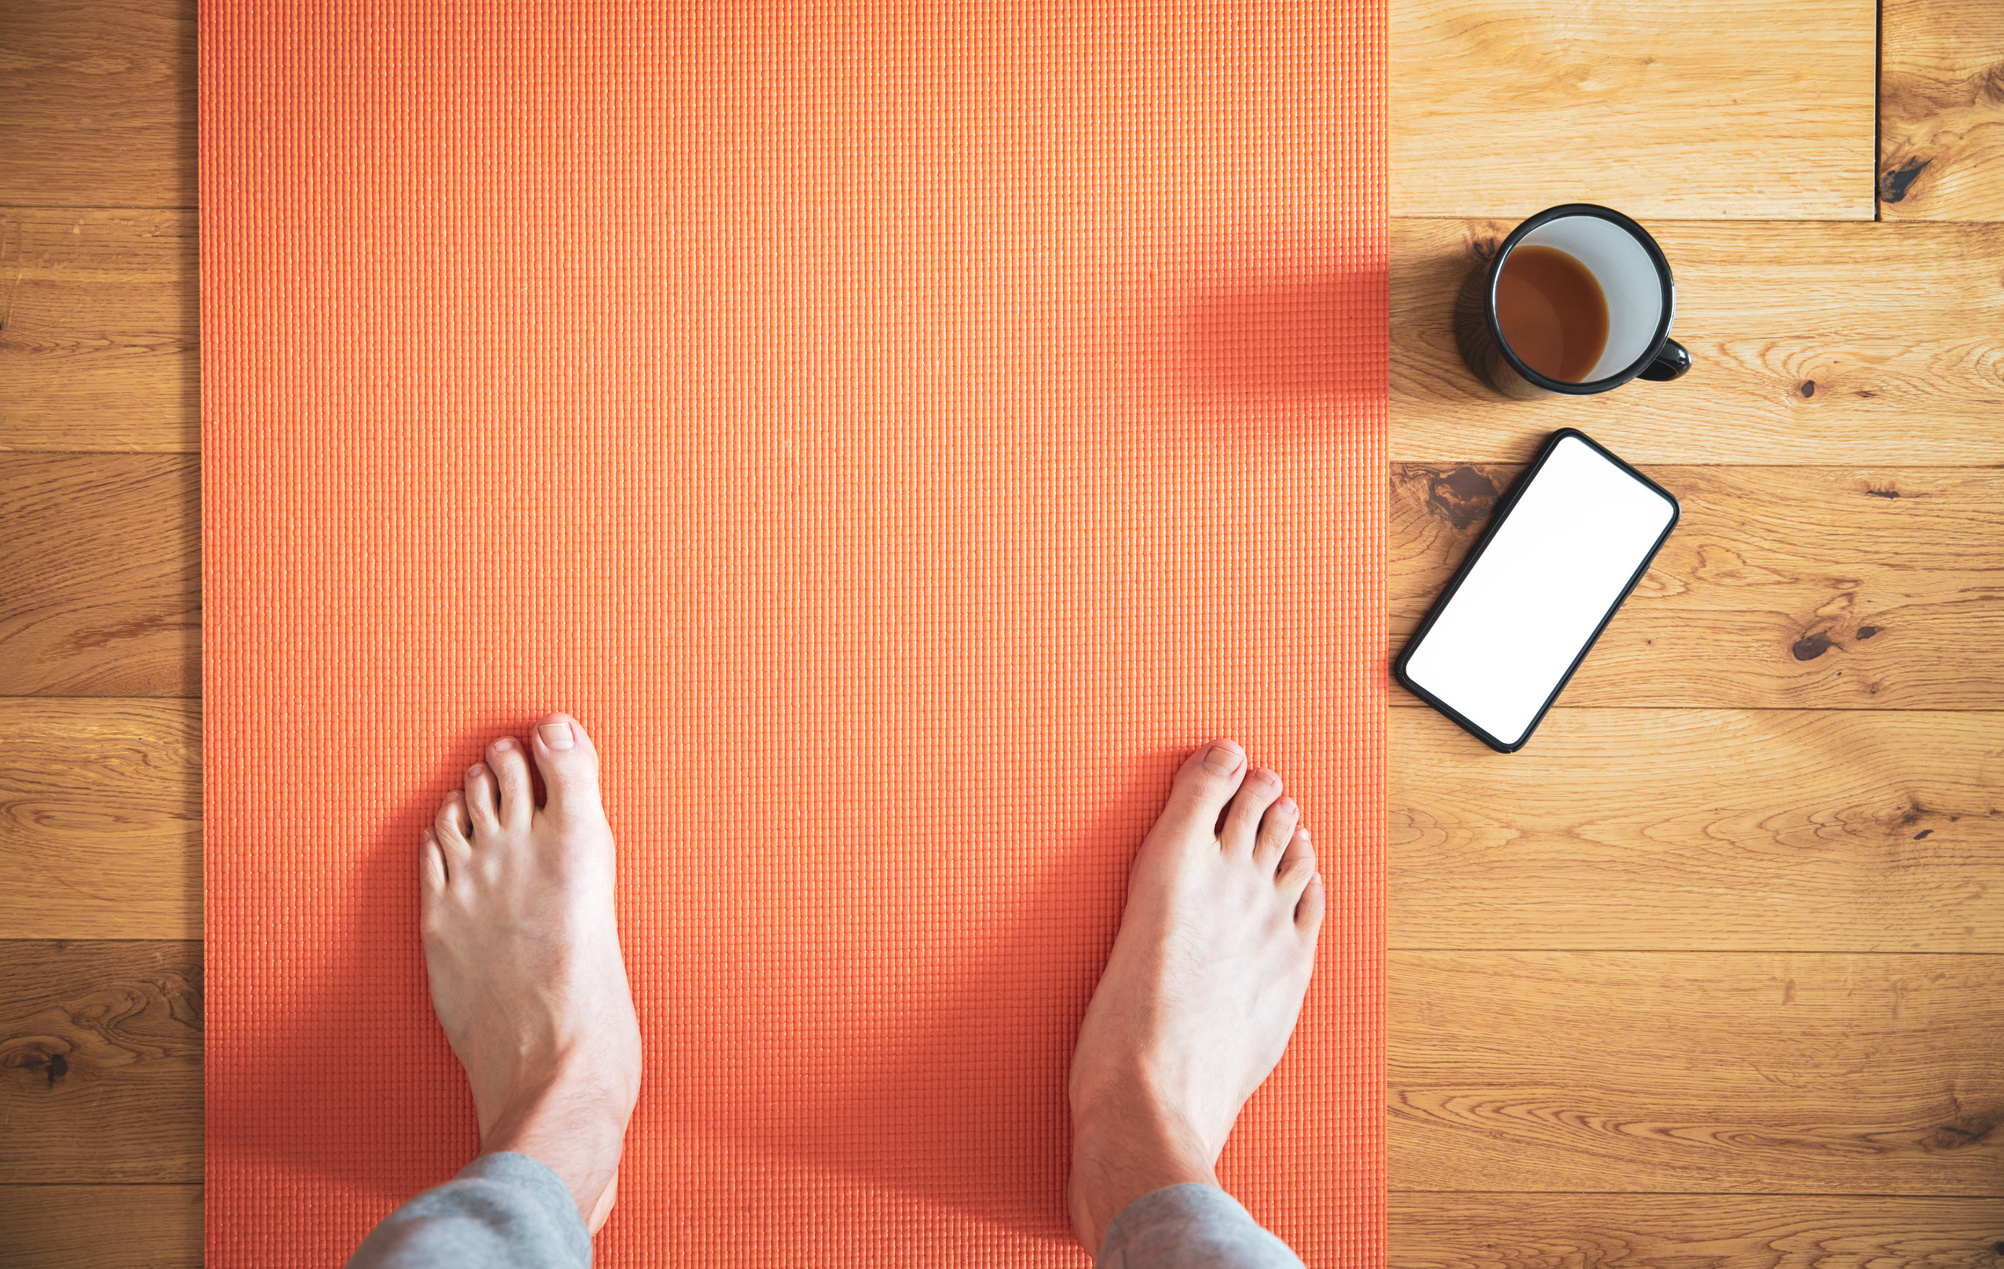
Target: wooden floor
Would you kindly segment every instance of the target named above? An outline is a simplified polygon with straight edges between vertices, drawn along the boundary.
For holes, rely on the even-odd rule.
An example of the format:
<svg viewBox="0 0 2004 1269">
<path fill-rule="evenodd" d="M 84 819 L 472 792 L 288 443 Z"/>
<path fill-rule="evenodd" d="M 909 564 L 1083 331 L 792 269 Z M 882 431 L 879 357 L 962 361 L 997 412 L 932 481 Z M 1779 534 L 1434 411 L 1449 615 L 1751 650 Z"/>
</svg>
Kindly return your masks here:
<svg viewBox="0 0 2004 1269">
<path fill-rule="evenodd" d="M 1391 1259 L 1400 1269 L 2004 1264 L 2004 94 L 2004 5 L 1986 0 L 1692 0 L 1393 0 L 1392 605 L 1395 638 L 1408 633 L 1520 463 L 1550 428 L 1576 423 L 1639 463 L 1684 500 L 1685 520 L 1647 581 L 1524 754 L 1494 756 L 1406 697 L 1391 712 Z M 201 1059 L 194 6 L 191 0 L 8 0 L 0 5 L 0 996 L 0 1266 L 188 1266 L 200 1261 Z M 1678 334 L 1698 358 L 1686 381 L 1540 405 L 1492 401 L 1459 366 L 1447 328 L 1451 290 L 1476 256 L 1525 213 L 1575 198 L 1624 208 L 1658 233 L 1681 283 Z"/>
</svg>

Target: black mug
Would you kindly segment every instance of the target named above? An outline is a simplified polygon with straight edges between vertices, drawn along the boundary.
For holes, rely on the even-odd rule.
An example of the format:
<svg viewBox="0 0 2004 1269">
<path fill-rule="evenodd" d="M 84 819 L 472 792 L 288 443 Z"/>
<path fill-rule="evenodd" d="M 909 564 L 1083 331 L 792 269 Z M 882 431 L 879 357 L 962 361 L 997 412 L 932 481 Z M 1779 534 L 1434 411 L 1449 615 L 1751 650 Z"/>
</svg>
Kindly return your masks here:
<svg viewBox="0 0 2004 1269">
<path fill-rule="evenodd" d="M 1456 341 L 1463 358 L 1476 376 L 1505 396 L 1531 399 L 1555 394 L 1586 395 L 1606 391 L 1635 378 L 1662 381 L 1677 379 L 1692 367 L 1689 350 L 1668 336 L 1675 310 L 1675 291 L 1670 268 L 1658 244 L 1638 223 L 1611 209 L 1589 204 L 1565 204 L 1539 212 L 1514 229 L 1489 259 L 1471 272 L 1456 299 L 1454 323 Z M 1605 303 L 1606 337 L 1602 350 L 1577 380 L 1556 377 L 1531 365 L 1507 339 L 1498 317 L 1498 282 L 1513 253 L 1523 247 L 1555 248 L 1591 275 Z"/>
</svg>

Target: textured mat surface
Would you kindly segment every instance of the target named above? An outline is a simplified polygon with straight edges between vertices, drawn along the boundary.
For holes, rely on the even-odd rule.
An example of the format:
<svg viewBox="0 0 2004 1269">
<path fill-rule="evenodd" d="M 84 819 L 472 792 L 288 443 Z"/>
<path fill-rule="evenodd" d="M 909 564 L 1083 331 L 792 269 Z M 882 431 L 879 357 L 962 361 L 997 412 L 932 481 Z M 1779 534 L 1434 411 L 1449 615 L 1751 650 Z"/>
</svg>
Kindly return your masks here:
<svg viewBox="0 0 2004 1269">
<path fill-rule="evenodd" d="M 414 924 L 416 832 L 485 741 L 562 706 L 595 729 L 622 860 L 620 909 L 649 1061 L 614 1218 L 598 1242 L 602 1265 L 1080 1265 L 1059 1200 L 1068 1143 L 1063 1081 L 1078 1020 L 1116 928 L 1128 863 L 1188 745 L 1227 732 L 1287 777 L 1320 844 L 1333 904 L 1315 984 L 1289 1057 L 1243 1118 L 1222 1170 L 1235 1192 L 1315 1267 L 1382 1260 L 1381 779 L 1386 288 L 1383 4 L 811 5 L 203 2 L 201 18 L 206 661 L 209 1264 L 332 1265 L 398 1200 L 451 1174 L 476 1146 L 465 1087 L 430 1013 Z"/>
</svg>

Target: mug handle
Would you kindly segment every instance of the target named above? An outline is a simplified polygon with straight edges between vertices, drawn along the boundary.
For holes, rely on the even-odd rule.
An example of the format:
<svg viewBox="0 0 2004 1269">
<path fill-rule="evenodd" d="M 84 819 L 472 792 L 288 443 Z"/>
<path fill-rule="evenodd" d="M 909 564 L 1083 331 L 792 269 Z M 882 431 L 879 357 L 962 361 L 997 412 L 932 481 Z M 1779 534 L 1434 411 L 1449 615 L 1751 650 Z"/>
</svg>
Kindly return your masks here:
<svg viewBox="0 0 2004 1269">
<path fill-rule="evenodd" d="M 1667 339 L 1650 365 L 1638 373 L 1640 378 L 1653 381 L 1670 381 L 1679 378 L 1691 369 L 1693 362 L 1690 352 L 1680 343 L 1674 340 Z"/>
</svg>

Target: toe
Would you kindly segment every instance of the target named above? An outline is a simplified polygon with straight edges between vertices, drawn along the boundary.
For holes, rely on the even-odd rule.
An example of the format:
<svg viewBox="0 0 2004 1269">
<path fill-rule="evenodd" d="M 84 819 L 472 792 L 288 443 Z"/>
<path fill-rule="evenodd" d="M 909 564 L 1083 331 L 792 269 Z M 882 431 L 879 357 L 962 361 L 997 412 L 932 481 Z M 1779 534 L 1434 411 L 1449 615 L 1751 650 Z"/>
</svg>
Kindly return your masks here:
<svg viewBox="0 0 2004 1269">
<path fill-rule="evenodd" d="M 464 862 L 470 856 L 471 824 L 466 810 L 464 794 L 455 789 L 443 801 L 435 817 L 433 827 L 436 837 L 444 851 L 448 867 Z"/>
<path fill-rule="evenodd" d="M 1290 905 L 1297 904 L 1306 888 L 1317 872 L 1317 862 L 1310 836 L 1306 828 L 1296 828 L 1279 862 L 1276 884 L 1284 901 Z"/>
<path fill-rule="evenodd" d="M 1292 838 L 1299 821 L 1299 807 L 1291 797 L 1284 795 L 1269 808 L 1260 823 L 1253 853 L 1254 863 L 1269 871 L 1276 870 L 1281 856 Z"/>
<path fill-rule="evenodd" d="M 547 788 L 547 809 L 554 813 L 575 813 L 599 810 L 598 760 L 594 744 L 580 724 L 566 713 L 553 713 L 542 719 L 530 738 L 531 751 Z"/>
<path fill-rule="evenodd" d="M 1199 748 L 1187 758 L 1175 776 L 1169 803 L 1169 812 L 1200 819 L 1207 829 L 1215 826 L 1220 815 L 1245 778 L 1245 753 L 1241 746 L 1229 739 L 1217 739 Z"/>
<path fill-rule="evenodd" d="M 465 804 L 471 820 L 473 839 L 498 833 L 500 826 L 498 815 L 498 794 L 492 773 L 484 762 L 477 762 L 467 769 L 464 785 Z"/>
<path fill-rule="evenodd" d="M 443 890 L 448 882 L 448 870 L 443 852 L 434 830 L 427 828 L 422 834 L 419 852 L 419 868 L 422 893 L 427 899 Z"/>
<path fill-rule="evenodd" d="M 1295 911 L 1295 925 L 1311 945 L 1317 937 L 1326 912 L 1327 903 L 1325 885 L 1318 871 L 1310 880 L 1297 904 Z"/>
<path fill-rule="evenodd" d="M 520 744 L 511 737 L 503 737 L 492 743 L 486 755 L 486 763 L 497 785 L 499 805 L 499 819 L 503 824 L 522 825 L 534 810 L 533 792 L 527 759 Z"/>
<path fill-rule="evenodd" d="M 1222 844 L 1227 851 L 1250 855 L 1261 821 L 1269 809 L 1281 796 L 1282 784 L 1278 774 L 1263 768 L 1250 772 L 1226 812 L 1220 835 Z"/>
</svg>

